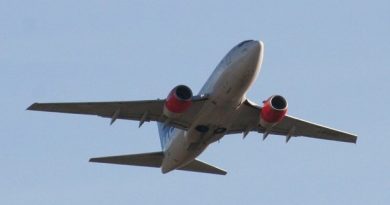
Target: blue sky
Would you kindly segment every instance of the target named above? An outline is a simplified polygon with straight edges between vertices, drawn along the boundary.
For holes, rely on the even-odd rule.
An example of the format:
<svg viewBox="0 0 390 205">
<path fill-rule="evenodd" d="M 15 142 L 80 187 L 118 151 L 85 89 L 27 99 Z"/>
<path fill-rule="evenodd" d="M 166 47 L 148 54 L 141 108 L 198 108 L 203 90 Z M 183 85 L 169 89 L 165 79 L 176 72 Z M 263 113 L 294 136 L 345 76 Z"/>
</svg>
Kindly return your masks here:
<svg viewBox="0 0 390 205">
<path fill-rule="evenodd" d="M 390 1 L 331 0 L 325 1 L 181 1 L 0 1 L 0 86 L 2 114 L 0 121 L 0 204 L 16 205 L 27 204 L 163 204 L 174 203 L 197 204 L 340 204 L 390 204 L 390 120 L 387 108 L 390 103 L 389 89 L 390 43 Z M 260 134 L 252 133 L 244 140 L 238 135 L 225 136 L 220 143 L 213 144 L 201 155 L 201 159 L 228 170 L 228 176 L 219 176 L 176 171 L 163 176 L 158 169 L 95 164 L 87 163 L 90 157 L 158 151 L 160 147 L 155 123 L 148 123 L 138 130 L 138 122 L 118 121 L 109 127 L 109 119 L 87 116 L 32 112 L 24 111 L 32 102 L 134 100 L 164 98 L 175 85 L 184 83 L 197 92 L 220 60 L 231 47 L 245 39 L 257 39 L 265 42 L 264 63 L 259 77 L 247 96 L 258 103 L 273 94 L 282 94 L 289 100 L 289 114 L 315 122 L 359 134 L 357 145 L 295 137 L 286 145 L 283 137 L 271 136 L 262 142 Z"/>
</svg>

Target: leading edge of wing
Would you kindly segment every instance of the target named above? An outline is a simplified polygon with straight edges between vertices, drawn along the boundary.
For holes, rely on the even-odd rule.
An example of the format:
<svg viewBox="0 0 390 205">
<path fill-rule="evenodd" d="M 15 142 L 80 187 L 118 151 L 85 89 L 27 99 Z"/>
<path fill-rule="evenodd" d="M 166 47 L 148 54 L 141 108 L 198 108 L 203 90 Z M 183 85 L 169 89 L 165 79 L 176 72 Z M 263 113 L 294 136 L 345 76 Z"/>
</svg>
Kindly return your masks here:
<svg viewBox="0 0 390 205">
<path fill-rule="evenodd" d="M 129 105 L 135 106 L 155 104 L 159 105 L 163 105 L 164 100 L 146 100 L 142 101 L 123 101 L 101 102 L 70 102 L 48 103 L 34 103 L 27 108 L 27 110 L 34 111 L 58 112 L 62 113 L 79 114 L 87 114 L 104 116 L 105 112 L 116 110 Z"/>
</svg>

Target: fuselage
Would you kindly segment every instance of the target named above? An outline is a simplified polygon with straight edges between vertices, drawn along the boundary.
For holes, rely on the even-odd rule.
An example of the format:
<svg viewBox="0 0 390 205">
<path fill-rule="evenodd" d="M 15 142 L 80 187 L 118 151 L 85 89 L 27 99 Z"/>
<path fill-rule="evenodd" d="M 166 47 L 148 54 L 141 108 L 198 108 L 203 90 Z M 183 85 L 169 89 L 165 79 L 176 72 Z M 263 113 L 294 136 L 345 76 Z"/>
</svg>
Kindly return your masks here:
<svg viewBox="0 0 390 205">
<path fill-rule="evenodd" d="M 198 94 L 194 96 L 192 91 L 188 86 L 182 85 L 175 86 L 165 99 L 134 101 L 92 102 L 34 103 L 27 110 L 94 115 L 111 118 L 110 124 L 114 123 L 116 119 L 137 120 L 140 127 L 145 122 L 156 121 L 158 128 L 162 151 L 158 152 L 91 158 L 91 162 L 154 167 L 161 167 L 162 172 L 166 173 L 174 169 L 224 175 L 226 171 L 196 159 L 210 144 L 219 140 L 226 134 L 242 133 L 244 138 L 251 130 L 263 134 L 263 140 L 270 134 L 286 136 L 286 143 L 293 137 L 301 136 L 327 140 L 356 143 L 357 136 L 355 135 L 306 121 L 287 114 L 288 106 L 287 101 L 282 95 L 273 95 L 263 102 L 262 106 L 257 105 L 246 98 L 246 93 L 256 79 L 260 71 L 264 50 L 263 42 L 248 40 L 240 43 L 230 50 L 217 66 Z"/>
<path fill-rule="evenodd" d="M 263 57 L 263 53 L 264 47 L 262 42 L 249 40 L 242 42 L 230 50 L 217 66 L 212 74 L 199 92 L 199 95 L 206 95 L 209 99 L 204 105 L 189 129 L 183 130 L 171 127 L 159 127 L 159 129 L 164 129 L 167 136 L 164 142 L 162 142 L 162 147 L 164 154 L 164 158 L 161 168 L 163 173 L 185 166 L 192 161 L 206 149 L 208 145 L 222 138 L 229 127 L 231 122 L 234 120 L 235 114 L 245 100 L 247 91 L 256 79 L 260 70 Z"/>
</svg>

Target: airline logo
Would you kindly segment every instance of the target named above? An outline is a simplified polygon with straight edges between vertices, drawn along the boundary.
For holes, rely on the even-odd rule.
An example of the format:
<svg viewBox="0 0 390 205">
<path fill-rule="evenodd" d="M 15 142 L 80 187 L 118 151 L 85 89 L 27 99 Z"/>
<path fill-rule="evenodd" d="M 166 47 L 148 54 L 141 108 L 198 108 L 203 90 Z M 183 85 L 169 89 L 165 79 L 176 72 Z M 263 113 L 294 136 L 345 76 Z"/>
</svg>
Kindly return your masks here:
<svg viewBox="0 0 390 205">
<path fill-rule="evenodd" d="M 176 132 L 176 129 L 173 127 L 164 125 L 163 123 L 157 123 L 158 125 L 159 135 L 160 137 L 161 147 L 164 151 L 165 149 L 165 148 L 171 141 L 173 137 Z"/>
</svg>

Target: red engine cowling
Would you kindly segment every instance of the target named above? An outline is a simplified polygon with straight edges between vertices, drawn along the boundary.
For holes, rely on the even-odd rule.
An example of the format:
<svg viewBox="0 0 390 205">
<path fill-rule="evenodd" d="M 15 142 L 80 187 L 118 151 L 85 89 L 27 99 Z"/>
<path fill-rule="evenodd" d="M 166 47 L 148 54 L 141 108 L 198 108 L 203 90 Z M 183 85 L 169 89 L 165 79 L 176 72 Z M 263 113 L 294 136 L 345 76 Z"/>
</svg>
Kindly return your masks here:
<svg viewBox="0 0 390 205">
<path fill-rule="evenodd" d="M 191 89 L 188 87 L 184 85 L 178 85 L 170 92 L 166 100 L 163 113 L 169 118 L 174 118 L 179 116 L 190 108 L 192 102 L 191 100 L 193 95 Z"/>
<path fill-rule="evenodd" d="M 288 106 L 285 98 L 279 95 L 273 95 L 275 96 L 271 96 L 268 100 L 264 101 L 264 104 L 260 114 L 261 119 L 260 120 L 260 124 L 261 126 L 266 128 L 270 128 L 280 122 L 284 117 L 286 115 Z"/>
</svg>

